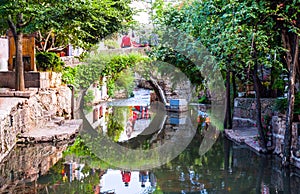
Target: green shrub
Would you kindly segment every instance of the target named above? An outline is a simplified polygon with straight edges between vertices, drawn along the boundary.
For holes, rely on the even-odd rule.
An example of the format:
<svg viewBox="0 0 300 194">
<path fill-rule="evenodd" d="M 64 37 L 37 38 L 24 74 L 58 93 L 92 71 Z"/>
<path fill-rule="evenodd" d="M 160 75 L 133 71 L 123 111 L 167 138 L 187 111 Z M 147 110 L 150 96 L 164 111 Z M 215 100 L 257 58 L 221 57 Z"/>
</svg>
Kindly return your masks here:
<svg viewBox="0 0 300 194">
<path fill-rule="evenodd" d="M 129 98 L 133 92 L 133 91 L 135 84 L 134 80 L 135 80 L 134 74 L 130 69 L 126 69 L 118 73 L 118 77 L 116 81 L 115 82 L 116 90 L 120 90 L 124 89 L 126 93 L 126 94 Z"/>
<path fill-rule="evenodd" d="M 287 98 L 277 98 L 274 105 L 273 110 L 281 113 L 285 113 L 287 109 L 288 106 L 288 102 Z M 300 114 L 300 92 L 299 92 L 295 93 L 294 112 L 294 114 Z"/>
<path fill-rule="evenodd" d="M 73 67 L 65 67 L 63 71 L 62 72 L 62 82 L 66 84 L 70 84 L 75 85 L 75 78 L 77 71 L 77 67 L 71 68 Z"/>
<path fill-rule="evenodd" d="M 287 98 L 277 98 L 275 101 L 275 103 L 273 107 L 273 110 L 278 112 L 281 113 L 285 113 L 285 112 L 287 108 L 288 103 Z"/>
<path fill-rule="evenodd" d="M 88 113 L 92 111 L 93 107 L 92 108 L 92 103 L 95 98 L 94 93 L 92 90 L 87 90 L 86 95 L 84 97 L 84 110 L 88 112 Z"/>
<path fill-rule="evenodd" d="M 294 114 L 299 115 L 300 115 L 300 92 L 297 92 L 295 95 L 294 111 Z"/>
<path fill-rule="evenodd" d="M 120 48 L 120 46 L 115 40 L 109 39 L 104 41 L 104 45 L 109 49 L 113 49 Z"/>
<path fill-rule="evenodd" d="M 50 52 L 40 52 L 36 54 L 36 61 L 37 69 L 40 71 L 47 71 L 62 72 L 64 66 L 64 62 L 54 53 Z"/>
</svg>

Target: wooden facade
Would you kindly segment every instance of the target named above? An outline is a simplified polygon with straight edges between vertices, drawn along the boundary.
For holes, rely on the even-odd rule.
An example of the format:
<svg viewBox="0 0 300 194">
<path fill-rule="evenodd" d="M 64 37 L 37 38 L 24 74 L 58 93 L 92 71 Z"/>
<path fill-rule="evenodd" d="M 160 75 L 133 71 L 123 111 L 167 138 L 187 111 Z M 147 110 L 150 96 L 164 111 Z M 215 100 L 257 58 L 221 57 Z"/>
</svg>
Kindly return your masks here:
<svg viewBox="0 0 300 194">
<path fill-rule="evenodd" d="M 24 70 L 27 71 L 36 71 L 35 58 L 35 35 L 33 34 L 31 35 L 23 35 L 23 58 Z M 9 43 L 9 52 L 8 69 L 11 71 L 15 70 L 14 69 L 14 62 L 16 50 L 14 39 L 12 33 L 9 31 L 7 35 L 8 35 Z"/>
</svg>

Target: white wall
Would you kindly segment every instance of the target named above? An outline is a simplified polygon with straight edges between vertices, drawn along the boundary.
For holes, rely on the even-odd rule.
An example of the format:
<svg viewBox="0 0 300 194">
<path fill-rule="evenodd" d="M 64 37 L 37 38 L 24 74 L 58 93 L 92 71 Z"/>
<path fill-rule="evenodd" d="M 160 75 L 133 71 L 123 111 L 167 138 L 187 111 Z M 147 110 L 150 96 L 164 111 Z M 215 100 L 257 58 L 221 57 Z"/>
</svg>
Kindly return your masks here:
<svg viewBox="0 0 300 194">
<path fill-rule="evenodd" d="M 9 48 L 8 39 L 4 38 L 0 38 L 0 71 L 8 71 L 8 65 L 7 61 L 8 63 L 9 53 Z"/>
</svg>

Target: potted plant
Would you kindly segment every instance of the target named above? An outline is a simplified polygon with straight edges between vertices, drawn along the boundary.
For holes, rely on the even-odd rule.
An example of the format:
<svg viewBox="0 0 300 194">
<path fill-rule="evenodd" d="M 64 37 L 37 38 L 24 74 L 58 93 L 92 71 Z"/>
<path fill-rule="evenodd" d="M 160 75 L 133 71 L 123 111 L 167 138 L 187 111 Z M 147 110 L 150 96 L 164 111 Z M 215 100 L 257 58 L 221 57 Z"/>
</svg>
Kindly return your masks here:
<svg viewBox="0 0 300 194">
<path fill-rule="evenodd" d="M 244 97 L 246 92 L 245 91 L 245 87 L 240 81 L 238 84 L 238 97 Z"/>
</svg>

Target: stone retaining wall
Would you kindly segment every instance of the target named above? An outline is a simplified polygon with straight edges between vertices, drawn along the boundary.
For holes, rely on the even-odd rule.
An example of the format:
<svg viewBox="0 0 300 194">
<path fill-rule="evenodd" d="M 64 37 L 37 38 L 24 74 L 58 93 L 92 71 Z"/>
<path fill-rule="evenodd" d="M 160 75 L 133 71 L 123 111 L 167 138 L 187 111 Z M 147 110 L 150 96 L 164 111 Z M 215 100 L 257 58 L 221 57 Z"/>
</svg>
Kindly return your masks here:
<svg viewBox="0 0 300 194">
<path fill-rule="evenodd" d="M 65 87 L 61 87 L 54 89 L 40 90 L 39 92 L 32 96 L 28 99 L 24 98 L 2 98 L 0 102 L 8 105 L 5 111 L 0 112 L 0 161 L 7 155 L 14 146 L 16 142 L 16 139 L 18 134 L 26 132 L 35 127 L 43 126 L 52 116 L 63 116 L 66 118 L 71 118 L 71 92 L 69 88 Z M 9 104 L 8 102 L 14 102 Z"/>
<path fill-rule="evenodd" d="M 272 117 L 272 125 L 273 141 L 275 148 L 274 153 L 277 154 L 282 155 L 283 151 L 284 140 L 284 136 L 286 127 L 286 119 L 285 115 L 276 115 Z M 292 128 L 292 140 L 291 145 L 293 150 L 295 151 L 300 150 L 300 147 L 299 142 L 300 144 L 299 138 L 299 134 L 298 133 L 300 129 L 300 123 L 298 122 L 294 122 Z"/>
<path fill-rule="evenodd" d="M 280 114 L 274 113 L 272 109 L 275 99 L 261 99 L 262 109 L 262 116 L 267 115 L 272 116 L 272 148 L 274 148 L 274 153 L 280 156 L 284 155 L 283 154 L 283 149 L 285 129 L 286 128 L 285 123 L 286 123 L 285 116 Z M 233 129 L 238 129 L 254 127 L 256 123 L 256 104 L 254 98 L 236 98 L 234 102 L 234 112 L 233 125 Z M 292 143 L 291 141 L 292 149 L 292 163 L 296 166 L 300 168 L 300 139 L 299 135 L 300 129 L 300 123 L 294 122 L 292 128 Z"/>
<path fill-rule="evenodd" d="M 254 127 L 256 123 L 256 105 L 255 98 L 236 98 L 234 101 L 233 125 L 233 128 L 246 127 Z M 272 109 L 275 99 L 263 98 L 262 100 L 261 98 L 262 115 L 272 115 Z"/>
<path fill-rule="evenodd" d="M 25 72 L 24 76 L 25 82 L 25 87 L 28 88 L 47 88 L 52 87 L 50 88 L 59 87 L 61 84 L 61 73 L 51 72 Z M 3 72 L 0 72 L 0 88 L 9 88 L 14 89 L 15 87 L 15 72 L 11 71 L 7 71 Z"/>
</svg>

